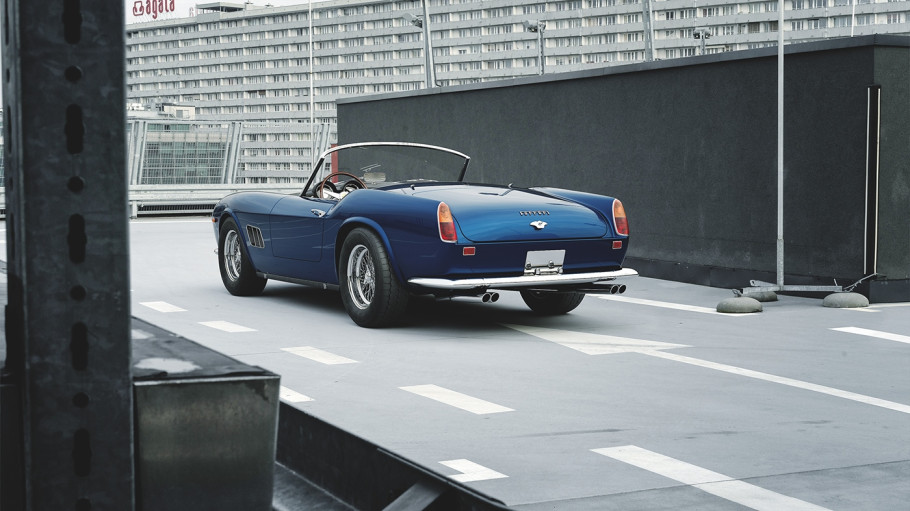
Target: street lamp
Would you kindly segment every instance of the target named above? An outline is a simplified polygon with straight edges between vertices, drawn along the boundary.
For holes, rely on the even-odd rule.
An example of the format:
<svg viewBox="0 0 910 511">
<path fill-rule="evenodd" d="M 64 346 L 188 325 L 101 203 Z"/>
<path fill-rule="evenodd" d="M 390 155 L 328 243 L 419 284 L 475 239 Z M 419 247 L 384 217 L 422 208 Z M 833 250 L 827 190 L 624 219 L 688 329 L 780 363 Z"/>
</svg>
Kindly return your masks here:
<svg viewBox="0 0 910 511">
<path fill-rule="evenodd" d="M 430 88 L 435 86 L 434 67 L 429 27 L 429 18 L 427 6 L 427 0 L 423 0 L 423 16 L 416 16 L 409 13 L 401 17 L 403 19 L 416 27 L 423 29 L 425 53 L 426 87 Z"/>
<path fill-rule="evenodd" d="M 711 34 L 709 30 L 705 28 L 699 28 L 694 30 L 693 35 L 694 39 L 700 39 L 701 54 L 704 55 L 705 53 L 706 40 L 710 38 Z"/>
<path fill-rule="evenodd" d="M 543 34 L 546 26 L 545 22 L 537 20 L 531 20 L 522 22 L 527 31 L 537 33 L 538 37 L 539 59 L 540 64 L 539 71 L 539 75 L 543 75 L 545 70 L 544 49 L 544 39 Z"/>
</svg>

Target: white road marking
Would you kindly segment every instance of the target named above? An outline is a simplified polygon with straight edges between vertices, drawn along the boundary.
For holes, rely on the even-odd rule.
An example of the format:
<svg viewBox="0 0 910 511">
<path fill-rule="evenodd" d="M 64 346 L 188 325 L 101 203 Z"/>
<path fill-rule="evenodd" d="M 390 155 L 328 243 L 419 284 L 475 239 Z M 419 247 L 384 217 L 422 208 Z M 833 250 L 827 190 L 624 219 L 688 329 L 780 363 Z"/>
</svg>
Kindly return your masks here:
<svg viewBox="0 0 910 511">
<path fill-rule="evenodd" d="M 440 464 L 444 465 L 462 473 L 460 474 L 448 476 L 449 478 L 459 482 L 469 482 L 496 479 L 503 478 L 507 478 L 508 476 L 478 464 L 465 459 L 456 459 L 458 460 L 441 461 Z"/>
<path fill-rule="evenodd" d="M 225 321 L 209 321 L 207 322 L 201 322 L 199 324 L 212 328 L 230 333 L 253 332 L 257 330 Z"/>
<path fill-rule="evenodd" d="M 811 391 L 892 410 L 910 414 L 910 405 L 903 404 L 825 386 L 737 367 L 659 351 L 651 351 L 648 355 L 729 373 Z"/>
<path fill-rule="evenodd" d="M 879 308 L 883 308 L 906 307 L 910 307 L 910 302 L 896 302 L 894 303 L 879 303 L 873 304 L 869 307 Z"/>
<path fill-rule="evenodd" d="M 131 329 L 131 338 L 137 340 L 152 338 L 153 334 L 140 329 Z"/>
<path fill-rule="evenodd" d="M 780 494 L 697 466 L 632 445 L 618 447 L 597 449 L 591 449 L 594 452 L 666 477 L 744 506 L 761 511 L 777 511 L 783 509 L 790 511 L 824 511 L 828 509 L 798 499 Z"/>
<path fill-rule="evenodd" d="M 590 355 L 610 354 L 632 352 L 645 352 L 655 350 L 691 347 L 686 345 L 668 343 L 580 332 L 576 332 L 521 325 L 504 324 L 504 326 L 547 340 Z"/>
<path fill-rule="evenodd" d="M 346 364 L 353 363 L 358 363 L 357 361 L 316 348 L 308 346 L 299 347 L 282 348 L 282 350 L 314 361 L 328 365 Z"/>
<path fill-rule="evenodd" d="M 166 313 L 181 312 L 185 312 L 186 310 L 182 308 L 163 301 L 154 301 L 150 302 L 140 302 L 140 304 L 144 306 L 152 309 L 159 312 Z"/>
<path fill-rule="evenodd" d="M 313 401 L 313 399 L 309 397 L 286 387 L 282 386 L 280 387 L 279 398 L 282 400 L 291 403 L 306 402 Z"/>
<path fill-rule="evenodd" d="M 665 349 L 680 348 L 688 346 L 624 338 L 595 334 L 589 334 L 536 327 L 518 327 L 514 325 L 505 325 L 533 336 L 591 354 L 606 354 L 632 352 L 701 367 L 807 390 L 905 413 L 910 413 L 910 405 L 890 401 L 802 381 L 723 364 L 703 360 L 667 352 L 661 350 Z M 589 352 L 570 345 L 572 338 L 579 334 L 588 346 L 598 346 Z M 569 339 L 568 344 L 564 344 L 565 339 Z"/>
<path fill-rule="evenodd" d="M 663 308 L 708 314 L 712 314 L 729 317 L 741 317 L 750 316 L 750 314 L 729 314 L 717 312 L 716 308 L 705 307 L 643 299 L 614 295 L 595 295 L 599 299 L 615 301 Z"/>
<path fill-rule="evenodd" d="M 461 393 L 430 384 L 431 385 L 423 385 L 400 387 L 400 389 L 452 406 L 480 415 L 487 414 L 514 411 L 513 409 L 466 395 Z"/>
<path fill-rule="evenodd" d="M 910 336 L 903 335 L 880 331 L 856 327 L 840 327 L 838 328 L 833 328 L 830 330 L 878 338 L 888 340 L 906 343 L 910 344 Z"/>
</svg>

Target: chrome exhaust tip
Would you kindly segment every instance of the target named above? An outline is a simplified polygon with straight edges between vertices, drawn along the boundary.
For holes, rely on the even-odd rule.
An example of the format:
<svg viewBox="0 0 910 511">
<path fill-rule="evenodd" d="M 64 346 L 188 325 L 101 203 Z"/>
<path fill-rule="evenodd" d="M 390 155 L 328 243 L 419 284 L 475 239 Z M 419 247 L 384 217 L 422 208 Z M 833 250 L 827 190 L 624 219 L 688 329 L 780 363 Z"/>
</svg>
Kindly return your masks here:
<svg viewBox="0 0 910 511">
<path fill-rule="evenodd" d="M 488 293 L 484 293 L 481 297 L 481 301 L 484 303 L 492 303 L 498 301 L 499 297 L 499 294 L 495 292 L 489 293 L 491 292 L 486 292 Z"/>
</svg>

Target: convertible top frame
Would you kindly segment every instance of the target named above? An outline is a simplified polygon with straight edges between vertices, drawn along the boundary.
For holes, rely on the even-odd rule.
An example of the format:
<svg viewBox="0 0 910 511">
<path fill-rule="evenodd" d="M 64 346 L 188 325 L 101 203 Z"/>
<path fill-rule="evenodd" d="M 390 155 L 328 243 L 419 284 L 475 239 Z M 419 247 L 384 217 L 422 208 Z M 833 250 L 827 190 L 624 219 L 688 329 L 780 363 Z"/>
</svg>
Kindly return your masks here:
<svg viewBox="0 0 910 511">
<path fill-rule="evenodd" d="M 360 142 L 340 145 L 330 148 L 322 152 L 317 160 L 310 177 L 301 192 L 300 196 L 304 196 L 311 186 L 330 155 L 341 150 L 362 147 L 411 147 L 435 150 L 455 155 L 464 159 L 464 163 L 458 177 L 458 182 L 463 182 L 467 168 L 470 162 L 470 156 L 456 150 L 440 146 L 420 143 L 406 142 Z"/>
</svg>

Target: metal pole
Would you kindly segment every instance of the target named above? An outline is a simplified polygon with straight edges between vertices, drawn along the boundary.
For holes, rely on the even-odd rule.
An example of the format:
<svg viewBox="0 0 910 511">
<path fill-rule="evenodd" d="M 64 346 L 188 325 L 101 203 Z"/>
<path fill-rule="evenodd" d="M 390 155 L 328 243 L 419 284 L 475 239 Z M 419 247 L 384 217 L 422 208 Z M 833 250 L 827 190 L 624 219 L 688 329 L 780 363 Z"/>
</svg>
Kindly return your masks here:
<svg viewBox="0 0 910 511">
<path fill-rule="evenodd" d="M 653 52 L 653 29 L 651 21 L 652 13 L 651 0 L 642 0 L 643 20 L 643 30 L 645 41 L 645 61 L 649 62 L 654 60 Z"/>
<path fill-rule="evenodd" d="M 777 158 L 777 266 L 777 286 L 784 286 L 784 34 L 784 0 L 778 0 L 779 17 L 778 34 L 778 56 L 777 60 L 778 72 L 777 92 L 778 100 L 778 126 L 777 147 L 778 151 Z"/>
<path fill-rule="evenodd" d="M 313 49 L 313 21 L 312 0 L 308 4 L 308 49 L 309 79 L 309 99 L 310 121 L 311 149 L 311 172 L 316 163 L 317 158 L 315 140 L 315 119 L 314 104 Z"/>
<path fill-rule="evenodd" d="M 134 504 L 133 421 L 126 150 L 124 3 L 114 2 L 3 0 L 3 91 L 6 139 L 7 256 L 9 261 L 6 336 L 13 376 L 22 396 L 21 426 L 23 488 L 3 488 L 3 494 L 21 491 L 27 511 L 92 510 L 133 510 Z"/>
<path fill-rule="evenodd" d="M 422 1 L 423 7 L 423 30 L 425 45 L 426 87 L 429 88 L 435 87 L 435 74 L 429 25 L 430 23 L 428 11 L 428 0 Z"/>
<path fill-rule="evenodd" d="M 543 35 L 544 31 L 544 27 L 542 23 L 538 23 L 538 29 L 537 27 L 538 37 L 539 54 L 540 68 L 540 75 L 543 75 L 545 72 L 545 64 L 544 43 L 544 39 Z"/>
</svg>

